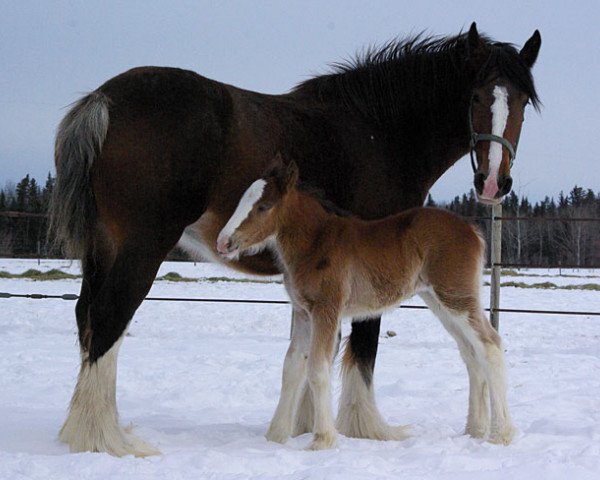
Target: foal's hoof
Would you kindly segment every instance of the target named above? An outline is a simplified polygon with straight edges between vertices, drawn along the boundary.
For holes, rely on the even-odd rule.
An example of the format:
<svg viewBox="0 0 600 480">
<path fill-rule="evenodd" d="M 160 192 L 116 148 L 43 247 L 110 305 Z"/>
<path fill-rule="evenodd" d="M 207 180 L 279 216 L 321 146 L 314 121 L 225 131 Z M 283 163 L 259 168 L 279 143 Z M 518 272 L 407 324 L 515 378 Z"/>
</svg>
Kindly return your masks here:
<svg viewBox="0 0 600 480">
<path fill-rule="evenodd" d="M 307 450 L 320 450 L 329 449 L 335 447 L 337 442 L 336 433 L 332 431 L 331 433 L 315 434 L 311 443 L 307 448 Z"/>
<path fill-rule="evenodd" d="M 472 426 L 468 425 L 465 429 L 465 434 L 471 436 L 472 438 L 481 439 L 485 438 L 487 436 L 488 430 L 487 426 Z"/>
<path fill-rule="evenodd" d="M 488 442 L 493 444 L 508 445 L 512 442 L 515 434 L 515 429 L 510 425 L 502 430 L 492 429 L 492 430 L 488 439 Z"/>
<path fill-rule="evenodd" d="M 279 431 L 273 431 L 269 430 L 265 435 L 265 438 L 270 442 L 280 443 L 284 443 L 287 442 L 290 437 L 287 433 Z"/>
<path fill-rule="evenodd" d="M 273 442 L 283 444 L 288 440 L 290 436 L 289 432 L 288 432 L 283 429 L 270 427 L 265 435 L 267 440 Z"/>
</svg>

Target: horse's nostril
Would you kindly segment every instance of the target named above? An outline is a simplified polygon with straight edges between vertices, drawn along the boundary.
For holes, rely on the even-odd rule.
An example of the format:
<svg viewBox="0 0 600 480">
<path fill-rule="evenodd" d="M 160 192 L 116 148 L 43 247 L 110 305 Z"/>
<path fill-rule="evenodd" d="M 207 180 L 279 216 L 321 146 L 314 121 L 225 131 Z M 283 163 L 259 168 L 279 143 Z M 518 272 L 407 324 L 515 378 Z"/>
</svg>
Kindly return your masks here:
<svg viewBox="0 0 600 480">
<path fill-rule="evenodd" d="M 476 189 L 477 192 L 480 193 L 483 191 L 485 179 L 486 179 L 486 175 L 482 173 L 476 173 L 474 177 L 474 185 Z"/>
<path fill-rule="evenodd" d="M 498 185 L 499 191 L 500 196 L 503 196 L 509 193 L 511 190 L 513 182 L 512 178 L 509 176 L 501 176 L 498 181 Z"/>
</svg>

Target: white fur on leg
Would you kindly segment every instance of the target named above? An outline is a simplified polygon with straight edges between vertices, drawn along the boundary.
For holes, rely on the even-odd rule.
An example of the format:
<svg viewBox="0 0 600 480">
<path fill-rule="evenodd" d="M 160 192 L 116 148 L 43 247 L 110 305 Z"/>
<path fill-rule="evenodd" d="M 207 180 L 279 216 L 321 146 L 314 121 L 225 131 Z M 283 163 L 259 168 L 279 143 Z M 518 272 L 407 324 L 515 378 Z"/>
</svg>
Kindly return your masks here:
<svg viewBox="0 0 600 480">
<path fill-rule="evenodd" d="M 433 292 L 423 292 L 419 294 L 431 310 L 440 320 L 448 332 L 456 339 L 463 359 L 467 365 L 470 382 L 469 413 L 467 424 L 467 433 L 477 437 L 482 437 L 489 428 L 488 442 L 509 445 L 514 435 L 514 430 L 508 409 L 506 393 L 507 389 L 506 372 L 500 340 L 483 313 L 476 318 L 471 318 L 467 312 L 459 312 L 453 311 L 446 307 Z M 487 404 L 488 400 L 491 408 L 491 426 L 487 410 Z M 485 343 L 481 337 L 482 333 L 488 337 Z M 481 397 L 488 392 L 489 398 Z M 481 322 L 478 326 L 475 322 Z M 473 326 L 477 325 L 477 331 Z"/>
<path fill-rule="evenodd" d="M 293 430 L 292 436 L 296 437 L 305 433 L 312 432 L 314 424 L 314 407 L 309 386 L 306 384 L 302 390 L 299 404 L 298 405 Z"/>
<path fill-rule="evenodd" d="M 508 445 L 512 442 L 515 432 L 508 409 L 507 396 L 507 386 L 506 371 L 503 352 L 500 346 L 493 344 L 486 344 L 485 351 L 488 381 L 489 385 L 491 410 L 491 423 L 490 432 L 488 440 L 492 443 Z"/>
<path fill-rule="evenodd" d="M 280 443 L 284 443 L 293 433 L 295 422 L 297 406 L 306 386 L 307 366 L 311 328 L 309 319 L 304 313 L 294 313 L 292 339 L 284 363 L 281 394 L 277 408 L 266 435 L 268 440 Z"/>
<path fill-rule="evenodd" d="M 91 366 L 87 360 L 87 354 L 82 354 L 82 363 L 76 387 L 71 402 L 68 416 L 59 434 L 59 440 L 69 444 L 71 452 L 105 452 L 117 456 L 131 455 L 140 456 L 147 456 L 161 454 L 158 450 L 140 439 L 119 426 L 116 402 L 116 389 L 117 355 L 123 336 L 108 351 Z"/>
<path fill-rule="evenodd" d="M 409 437 L 410 426 L 390 426 L 384 421 L 377 408 L 373 390 L 373 385 L 367 386 L 357 366 L 345 364 L 342 369 L 342 391 L 336 425 L 338 431 L 347 437 L 362 438 L 377 440 L 403 440 Z"/>
<path fill-rule="evenodd" d="M 311 357 L 308 369 L 308 381 L 312 394 L 314 405 L 314 435 L 313 440 L 307 449 L 312 450 L 318 450 L 331 448 L 335 447 L 337 434 L 333 420 L 333 416 L 331 408 L 331 363 L 328 361 L 314 362 Z"/>
</svg>

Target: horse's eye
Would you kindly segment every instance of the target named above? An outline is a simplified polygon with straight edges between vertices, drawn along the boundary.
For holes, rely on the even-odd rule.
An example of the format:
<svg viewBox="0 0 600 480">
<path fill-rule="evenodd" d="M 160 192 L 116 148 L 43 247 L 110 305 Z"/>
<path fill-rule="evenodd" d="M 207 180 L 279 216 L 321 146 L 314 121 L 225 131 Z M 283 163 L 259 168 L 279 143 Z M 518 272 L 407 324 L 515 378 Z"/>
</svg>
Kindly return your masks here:
<svg viewBox="0 0 600 480">
<path fill-rule="evenodd" d="M 268 203 L 262 203 L 258 205 L 257 210 L 258 212 L 263 213 L 271 209 L 272 205 Z"/>
<path fill-rule="evenodd" d="M 480 98 L 478 94 L 474 94 L 472 98 L 473 103 L 478 103 L 480 102 Z"/>
</svg>

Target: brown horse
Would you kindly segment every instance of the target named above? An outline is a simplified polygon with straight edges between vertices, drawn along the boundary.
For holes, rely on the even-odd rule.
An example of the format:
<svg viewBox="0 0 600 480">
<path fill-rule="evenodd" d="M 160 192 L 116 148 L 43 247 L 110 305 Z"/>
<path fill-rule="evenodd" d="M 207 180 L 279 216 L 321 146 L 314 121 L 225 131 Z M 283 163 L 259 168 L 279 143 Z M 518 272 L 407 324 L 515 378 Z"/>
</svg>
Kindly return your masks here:
<svg viewBox="0 0 600 480">
<path fill-rule="evenodd" d="M 83 280 L 76 312 L 81 352 L 81 369 L 66 421 L 59 436 L 75 451 L 106 451 L 115 455 L 145 455 L 156 451 L 119 427 L 115 395 L 118 348 L 132 316 L 148 292 L 161 262 L 179 241 L 190 250 L 219 261 L 214 242 L 248 186 L 262 174 L 268 161 L 279 151 L 298 162 L 303 181 L 323 191 L 329 200 L 362 218 L 373 219 L 422 205 L 432 184 L 463 155 L 474 151 L 475 187 L 482 202 L 498 202 L 511 188 L 510 170 L 528 99 L 536 107 L 538 103 L 531 72 L 542 41 L 537 30 L 519 52 L 510 44 L 494 42 L 478 33 L 474 23 L 468 33 L 449 38 L 418 38 L 396 41 L 302 84 L 286 95 L 264 95 L 223 84 L 184 70 L 150 67 L 134 69 L 115 77 L 76 103 L 59 126 L 56 143 L 57 178 L 51 210 L 51 224 L 59 241 L 65 241 L 71 255 L 82 259 Z M 344 372 L 338 427 L 344 435 L 383 439 L 395 438 L 399 433 L 386 424 L 376 409 L 372 382 L 379 330 L 379 316 L 371 322 L 354 322 L 345 355 L 350 366 Z M 274 273 L 280 270 L 268 251 L 229 263 L 235 268 L 255 273 Z M 307 394 L 294 434 L 310 429 L 310 398 Z"/>
<path fill-rule="evenodd" d="M 298 317 L 302 318 L 305 325 L 296 324 L 290 346 L 285 359 L 280 401 L 267 435 L 268 440 L 283 442 L 293 433 L 294 420 L 304 385 L 308 382 L 314 404 L 314 439 L 309 449 L 331 448 L 335 443 L 336 433 L 331 412 L 330 375 L 335 338 L 343 316 L 368 318 L 397 306 L 401 301 L 419 294 L 457 342 L 469 374 L 470 386 L 469 408 L 466 432 L 479 439 L 489 434 L 489 442 L 509 444 L 514 434 L 506 402 L 506 375 L 500 337 L 487 320 L 480 303 L 480 290 L 485 244 L 476 228 L 455 215 L 443 210 L 428 208 L 415 208 L 381 220 L 369 221 L 328 213 L 314 197 L 296 188 L 298 169 L 293 161 L 286 168 L 279 157 L 278 165 L 266 176 L 254 182 L 244 194 L 234 214 L 218 236 L 217 249 L 224 258 L 236 259 L 245 253 L 267 248 L 274 251 L 283 269 L 286 288 Z M 352 368 L 349 356 L 344 356 L 342 369 Z"/>
</svg>

